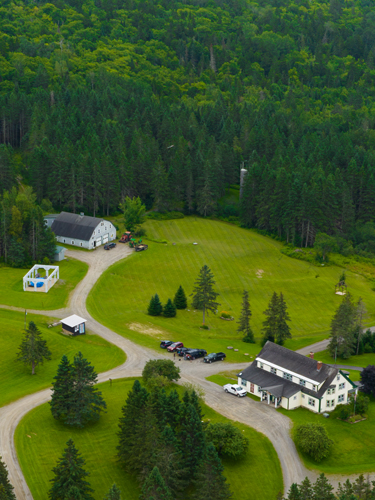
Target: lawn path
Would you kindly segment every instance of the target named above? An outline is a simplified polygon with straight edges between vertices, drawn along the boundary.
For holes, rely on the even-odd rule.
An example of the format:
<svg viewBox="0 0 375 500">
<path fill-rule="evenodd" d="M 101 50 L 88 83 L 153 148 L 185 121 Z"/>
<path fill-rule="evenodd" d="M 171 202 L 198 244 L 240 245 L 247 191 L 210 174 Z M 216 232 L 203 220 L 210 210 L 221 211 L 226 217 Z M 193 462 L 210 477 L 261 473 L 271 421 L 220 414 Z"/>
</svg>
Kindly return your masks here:
<svg viewBox="0 0 375 500">
<path fill-rule="evenodd" d="M 178 362 L 182 377 L 179 383 L 190 382 L 204 387 L 206 403 L 216 411 L 226 417 L 246 424 L 267 436 L 276 450 L 282 467 L 285 492 L 293 482 L 301 482 L 307 475 L 313 482 L 317 476 L 315 472 L 307 470 L 300 459 L 295 446 L 290 436 L 291 420 L 267 405 L 255 401 L 249 398 L 236 398 L 223 392 L 221 387 L 204 379 L 210 375 L 224 370 L 242 370 L 248 363 L 231 364 L 225 363 L 205 364 L 200 360 L 193 362 Z M 127 359 L 125 363 L 109 371 L 99 374 L 98 381 L 103 382 L 112 379 L 128 377 L 139 377 L 147 360 L 166 357 L 161 353 L 138 345 L 110 330 L 91 318 L 86 308 L 86 301 L 88 294 L 99 277 L 109 266 L 133 252 L 127 245 L 119 245 L 109 252 L 99 249 L 90 253 L 68 250 L 67 255 L 81 260 L 89 264 L 89 271 L 72 293 L 67 308 L 53 311 L 31 311 L 35 313 L 61 318 L 74 313 L 88 319 L 88 329 L 108 340 L 126 353 Z M 32 409 L 50 400 L 50 388 L 23 398 L 0 409 L 0 453 L 8 468 L 10 480 L 14 487 L 17 500 L 32 500 L 32 496 L 20 468 L 14 445 L 14 432 L 22 417 Z M 299 351 L 316 352 L 325 349 L 324 343 L 320 342 Z M 347 476 L 328 476 L 336 487 L 338 481 L 344 482 Z M 126 293 L 126 283 L 118 282 L 118 289 L 112 293 Z M 375 479 L 375 474 L 371 474 L 371 479 Z"/>
</svg>

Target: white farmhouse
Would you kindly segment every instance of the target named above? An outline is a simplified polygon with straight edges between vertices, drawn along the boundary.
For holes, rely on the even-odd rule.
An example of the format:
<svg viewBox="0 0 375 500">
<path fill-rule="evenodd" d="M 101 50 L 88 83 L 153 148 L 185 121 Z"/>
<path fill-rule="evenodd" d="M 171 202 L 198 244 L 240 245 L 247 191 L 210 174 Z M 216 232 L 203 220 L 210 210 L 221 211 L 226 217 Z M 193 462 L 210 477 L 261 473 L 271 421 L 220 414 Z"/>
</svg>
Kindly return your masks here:
<svg viewBox="0 0 375 500">
<path fill-rule="evenodd" d="M 54 220 L 50 228 L 54 233 L 58 242 L 89 249 L 93 249 L 116 238 L 116 229 L 112 223 L 103 219 L 94 217 L 86 216 L 83 213 L 79 214 L 61 212 Z"/>
<path fill-rule="evenodd" d="M 243 386 L 248 392 L 256 396 L 270 405 L 287 409 L 294 409 L 298 407 L 304 407 L 318 413 L 331 411 L 339 404 L 347 404 L 349 393 L 356 392 L 357 386 L 351 381 L 346 373 L 334 367 L 315 360 L 311 357 L 307 357 L 283 347 L 268 341 L 251 365 L 238 375 L 238 384 Z"/>
</svg>

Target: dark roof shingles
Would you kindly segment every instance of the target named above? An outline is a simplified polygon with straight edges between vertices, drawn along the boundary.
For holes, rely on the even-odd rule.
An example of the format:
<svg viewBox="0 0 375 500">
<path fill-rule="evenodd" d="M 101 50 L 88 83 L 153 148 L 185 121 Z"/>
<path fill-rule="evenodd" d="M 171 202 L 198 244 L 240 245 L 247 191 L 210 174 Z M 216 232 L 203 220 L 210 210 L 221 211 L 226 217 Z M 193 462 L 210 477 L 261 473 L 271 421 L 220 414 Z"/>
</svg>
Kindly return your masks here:
<svg viewBox="0 0 375 500">
<path fill-rule="evenodd" d="M 72 238 L 86 241 L 90 240 L 94 230 L 103 219 L 87 216 L 82 216 L 78 214 L 69 213 L 65 212 L 61 212 L 56 218 L 51 226 L 51 230 L 58 236 Z"/>
</svg>

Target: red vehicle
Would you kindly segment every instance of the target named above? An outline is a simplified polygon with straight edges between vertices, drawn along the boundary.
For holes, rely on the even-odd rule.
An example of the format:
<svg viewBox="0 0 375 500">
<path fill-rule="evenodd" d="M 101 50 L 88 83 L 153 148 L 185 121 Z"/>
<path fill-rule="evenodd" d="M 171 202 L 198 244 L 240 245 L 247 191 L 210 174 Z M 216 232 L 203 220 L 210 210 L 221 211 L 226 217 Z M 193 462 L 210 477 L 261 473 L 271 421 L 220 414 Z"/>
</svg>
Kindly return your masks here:
<svg viewBox="0 0 375 500">
<path fill-rule="evenodd" d="M 182 342 L 176 342 L 167 347 L 167 351 L 169 352 L 173 352 L 180 348 L 184 347 Z"/>
<path fill-rule="evenodd" d="M 121 243 L 125 243 L 130 241 L 131 237 L 132 237 L 131 232 L 124 232 L 122 236 L 119 241 Z"/>
</svg>

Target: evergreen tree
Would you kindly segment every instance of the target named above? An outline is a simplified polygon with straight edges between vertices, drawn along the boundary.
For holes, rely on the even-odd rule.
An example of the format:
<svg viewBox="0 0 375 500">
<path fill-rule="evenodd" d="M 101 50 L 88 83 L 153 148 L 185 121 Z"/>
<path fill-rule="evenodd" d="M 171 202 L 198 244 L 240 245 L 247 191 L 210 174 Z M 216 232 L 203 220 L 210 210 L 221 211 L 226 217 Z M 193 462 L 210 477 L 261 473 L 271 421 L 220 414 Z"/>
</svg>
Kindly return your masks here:
<svg viewBox="0 0 375 500">
<path fill-rule="evenodd" d="M 167 304 L 164 306 L 163 311 L 163 315 L 166 317 L 175 317 L 176 315 L 176 308 L 171 299 L 168 299 Z"/>
<path fill-rule="evenodd" d="M 284 500 L 301 500 L 301 496 L 298 485 L 295 483 L 293 483 L 290 488 L 288 494 L 287 498 Z"/>
<path fill-rule="evenodd" d="M 119 427 L 120 429 L 118 433 L 119 441 L 117 448 L 117 456 L 119 460 L 126 468 L 130 468 L 131 459 L 132 455 L 137 453 L 135 442 L 136 440 L 134 430 L 139 418 L 145 411 L 147 400 L 149 396 L 147 390 L 141 386 L 140 382 L 136 380 L 128 394 L 125 404 L 122 409 L 122 415 L 119 421 Z"/>
<path fill-rule="evenodd" d="M 117 487 L 115 483 L 114 483 L 106 495 L 103 500 L 121 500 L 121 492 L 119 488 Z"/>
<path fill-rule="evenodd" d="M 243 296 L 241 314 L 238 323 L 237 333 L 238 332 L 243 334 L 243 341 L 249 343 L 255 343 L 254 336 L 252 330 L 250 326 L 250 319 L 252 314 L 250 309 L 249 296 L 248 291 L 244 289 Z"/>
<path fill-rule="evenodd" d="M 32 369 L 32 375 L 34 375 L 36 366 L 43 363 L 44 359 L 49 360 L 51 359 L 51 353 L 47 346 L 47 342 L 41 337 L 41 333 L 38 329 L 34 322 L 30 321 L 27 329 L 25 333 L 17 354 L 17 359 L 27 365 L 31 365 Z"/>
<path fill-rule="evenodd" d="M 97 381 L 97 375 L 94 369 L 88 361 L 84 358 L 80 351 L 74 358 L 73 364 L 70 363 L 64 355 L 58 369 L 58 373 L 54 379 L 52 397 L 50 402 L 52 415 L 57 419 L 68 425 L 79 427 L 83 427 L 86 423 L 98 420 L 101 412 L 106 409 L 106 404 L 102 397 L 101 393 L 94 385 Z"/>
<path fill-rule="evenodd" d="M 188 402 L 184 402 L 181 407 L 181 411 L 179 425 L 179 430 L 177 436 L 179 441 L 184 463 L 187 468 L 190 479 L 194 479 L 200 463 L 203 458 L 206 446 L 204 436 L 201 420 L 194 406 Z"/>
<path fill-rule="evenodd" d="M 70 400 L 73 383 L 73 379 L 72 366 L 66 355 L 64 355 L 58 367 L 57 373 L 52 384 L 53 387 L 51 400 L 49 402 L 52 414 L 55 419 L 64 421 L 67 417 L 70 411 Z"/>
<path fill-rule="evenodd" d="M 148 314 L 154 316 L 158 316 L 162 314 L 163 310 L 163 308 L 159 298 L 158 294 L 155 294 L 151 299 L 148 309 Z"/>
<path fill-rule="evenodd" d="M 307 476 L 302 482 L 300 488 L 301 500 L 313 500 L 313 492 L 312 485 Z"/>
<path fill-rule="evenodd" d="M 325 476 L 322 472 L 314 484 L 312 489 L 313 489 L 315 499 L 324 500 L 335 500 L 335 496 L 333 492 L 334 489 Z"/>
<path fill-rule="evenodd" d="M 347 360 L 352 354 L 355 347 L 355 335 L 356 313 L 356 309 L 349 291 L 344 297 L 335 314 L 331 322 L 330 340 L 328 348 L 332 357 L 340 357 Z"/>
<path fill-rule="evenodd" d="M 277 317 L 278 325 L 277 323 L 276 344 L 283 345 L 285 340 L 290 339 L 291 337 L 290 329 L 287 323 L 290 319 L 289 315 L 287 311 L 287 307 L 282 293 L 280 292 L 278 304 L 278 312 Z"/>
<path fill-rule="evenodd" d="M 6 467 L 3 461 L 2 462 L 2 457 L 0 457 L 0 493 L 1 491 L 0 499 L 3 500 L 16 500 L 16 497 L 13 491 L 13 487 L 9 481 L 8 476 L 8 472 Z"/>
<path fill-rule="evenodd" d="M 205 455 L 201 465 L 197 474 L 197 478 L 195 483 L 196 487 L 196 492 L 195 496 L 196 500 L 228 500 L 232 495 L 226 482 L 226 479 L 223 475 L 224 468 L 221 462 L 214 446 L 210 443 L 205 450 Z"/>
<path fill-rule="evenodd" d="M 216 299 L 219 294 L 213 290 L 213 285 L 215 285 L 214 277 L 211 271 L 206 264 L 204 265 L 199 272 L 198 279 L 196 280 L 193 292 L 190 296 L 193 296 L 192 307 L 195 309 L 203 309 L 203 324 L 205 324 L 205 312 L 209 310 L 215 312 L 217 308 L 220 304 L 216 302 Z"/>
<path fill-rule="evenodd" d="M 48 493 L 50 500 L 68 500 L 72 499 L 87 500 L 93 500 L 91 493 L 94 491 L 85 479 L 90 474 L 83 469 L 85 462 L 75 447 L 73 440 L 71 438 L 67 443 L 67 448 L 65 448 L 62 456 L 59 460 L 56 466 L 52 470 L 55 476 L 51 480 L 52 486 Z"/>
<path fill-rule="evenodd" d="M 140 496 L 140 500 L 172 500 L 173 498 L 170 491 L 166 485 L 161 475 L 157 466 L 155 466 L 145 481 L 142 488 L 142 492 Z"/>
<path fill-rule="evenodd" d="M 187 299 L 184 291 L 181 285 L 180 285 L 176 293 L 173 301 L 176 308 L 177 309 L 186 309 L 187 307 Z"/>
<path fill-rule="evenodd" d="M 263 330 L 262 328 L 263 336 L 263 342 L 262 340 L 263 345 L 268 341 L 274 342 L 277 335 L 278 327 L 278 313 L 279 299 L 276 292 L 274 292 L 269 303 L 268 307 L 264 313 L 267 317 L 263 324 Z"/>
</svg>

